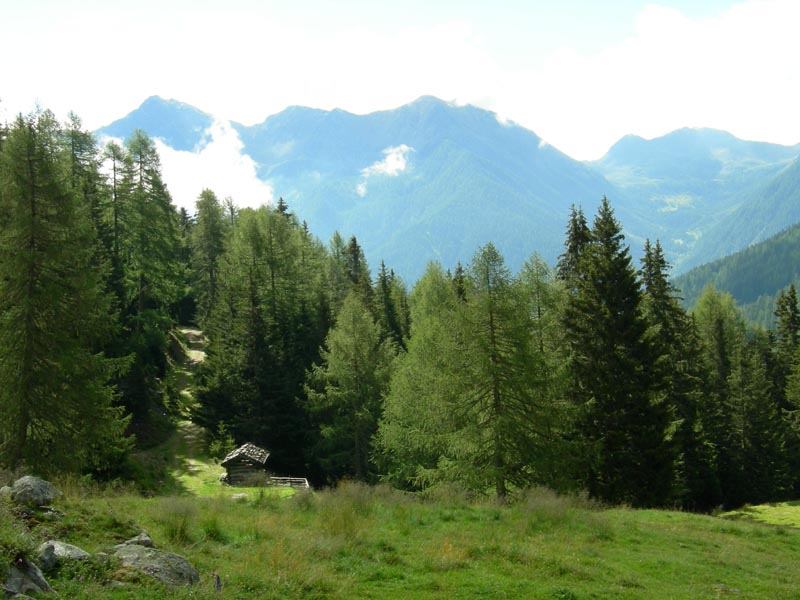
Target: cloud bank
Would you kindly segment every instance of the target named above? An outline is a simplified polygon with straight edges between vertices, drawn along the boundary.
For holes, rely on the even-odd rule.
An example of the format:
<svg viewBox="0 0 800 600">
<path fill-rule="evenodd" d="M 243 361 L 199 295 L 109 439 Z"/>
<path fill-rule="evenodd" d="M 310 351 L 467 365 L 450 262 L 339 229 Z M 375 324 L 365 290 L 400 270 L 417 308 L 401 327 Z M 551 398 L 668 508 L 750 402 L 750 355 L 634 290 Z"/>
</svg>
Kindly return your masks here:
<svg viewBox="0 0 800 600">
<path fill-rule="evenodd" d="M 259 179 L 257 175 L 257 165 L 248 155 L 243 153 L 243 144 L 238 134 L 227 121 L 215 120 L 204 136 L 204 142 L 191 152 L 173 150 L 158 139 L 154 140 L 161 159 L 163 177 L 177 206 L 185 208 L 192 215 L 195 211 L 195 202 L 202 190 L 207 188 L 212 190 L 220 200 L 230 196 L 238 207 L 256 207 L 274 202 L 273 190 L 270 184 Z"/>
</svg>

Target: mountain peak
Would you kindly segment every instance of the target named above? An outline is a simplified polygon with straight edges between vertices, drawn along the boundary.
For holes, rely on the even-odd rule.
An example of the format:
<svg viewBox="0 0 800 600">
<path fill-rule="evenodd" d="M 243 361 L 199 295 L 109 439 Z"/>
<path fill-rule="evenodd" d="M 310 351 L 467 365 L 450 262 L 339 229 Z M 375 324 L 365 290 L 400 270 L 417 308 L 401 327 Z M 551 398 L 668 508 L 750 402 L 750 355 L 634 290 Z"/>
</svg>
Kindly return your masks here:
<svg viewBox="0 0 800 600">
<path fill-rule="evenodd" d="M 177 150 L 191 151 L 200 143 L 213 120 L 210 115 L 188 104 L 171 99 L 165 99 L 157 95 L 152 95 L 144 100 L 137 108 L 124 117 L 98 130 L 97 134 L 126 140 L 137 129 L 143 129 L 149 136 L 163 140 L 167 145 Z"/>
</svg>

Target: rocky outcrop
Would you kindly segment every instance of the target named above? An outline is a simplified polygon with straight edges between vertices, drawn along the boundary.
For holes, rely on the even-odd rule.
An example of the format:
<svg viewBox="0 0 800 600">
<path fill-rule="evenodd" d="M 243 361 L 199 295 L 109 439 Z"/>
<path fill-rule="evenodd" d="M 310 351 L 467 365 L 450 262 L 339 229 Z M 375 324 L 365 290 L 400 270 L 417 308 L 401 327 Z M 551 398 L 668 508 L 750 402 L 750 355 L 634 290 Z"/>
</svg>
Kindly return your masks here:
<svg viewBox="0 0 800 600">
<path fill-rule="evenodd" d="M 46 481 L 34 476 L 24 476 L 14 482 L 10 492 L 11 499 L 16 503 L 31 507 L 49 506 L 60 493 L 53 485 Z"/>
</svg>

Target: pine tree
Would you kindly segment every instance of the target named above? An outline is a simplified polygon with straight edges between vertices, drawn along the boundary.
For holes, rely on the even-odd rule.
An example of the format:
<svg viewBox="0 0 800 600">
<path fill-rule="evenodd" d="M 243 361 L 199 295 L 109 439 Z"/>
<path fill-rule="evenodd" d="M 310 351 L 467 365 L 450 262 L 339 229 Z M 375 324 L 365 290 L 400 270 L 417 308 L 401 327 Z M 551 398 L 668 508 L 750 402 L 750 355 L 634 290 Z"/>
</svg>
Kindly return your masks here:
<svg viewBox="0 0 800 600">
<path fill-rule="evenodd" d="M 575 285 L 574 281 L 580 273 L 580 260 L 584 250 L 591 240 L 591 233 L 585 216 L 581 208 L 577 208 L 573 205 L 571 209 L 565 244 L 565 251 L 559 258 L 557 269 L 557 275 L 559 279 L 567 283 L 570 288 Z"/>
<path fill-rule="evenodd" d="M 0 430 L 0 458 L 5 466 L 16 467 L 23 463 L 38 472 L 109 468 L 128 448 L 123 433 L 126 423 L 119 409 L 114 407 L 114 390 L 108 381 L 121 364 L 105 358 L 98 350 L 111 335 L 114 319 L 110 297 L 104 293 L 102 263 L 94 258 L 97 247 L 95 232 L 72 178 L 69 148 L 64 146 L 62 133 L 51 112 L 41 112 L 18 118 L 10 130 L 0 155 L 0 204 L 5 223 L 0 235 Z"/>
<path fill-rule="evenodd" d="M 405 349 L 405 339 L 408 334 L 407 296 L 405 289 L 392 271 L 388 271 L 384 262 L 382 261 L 376 284 L 375 301 L 376 305 L 377 319 L 384 332 L 384 336 L 388 336 L 400 349 Z"/>
<path fill-rule="evenodd" d="M 273 469 L 287 473 L 305 472 L 313 458 L 304 452 L 316 442 L 309 432 L 308 420 L 298 400 L 302 396 L 306 370 L 319 359 L 319 349 L 327 332 L 330 310 L 324 284 L 325 253 L 321 244 L 309 236 L 294 216 L 266 207 L 242 210 L 219 261 L 216 298 L 205 324 L 208 341 L 207 358 L 201 372 L 200 408 L 196 417 L 214 432 L 222 422 L 239 442 L 259 443 L 270 450 Z"/>
<path fill-rule="evenodd" d="M 729 376 L 730 393 L 726 403 L 729 419 L 725 449 L 728 453 L 729 470 L 723 487 L 725 504 L 732 507 L 741 505 L 746 502 L 756 503 L 785 498 L 789 485 L 788 461 L 784 449 L 784 426 L 771 393 L 771 382 L 767 375 L 767 361 L 768 345 L 764 335 L 745 344 Z"/>
<path fill-rule="evenodd" d="M 643 311 L 649 327 L 648 336 L 654 352 L 653 372 L 654 392 L 662 403 L 668 408 L 671 421 L 670 440 L 675 468 L 673 498 L 687 508 L 711 509 L 718 497 L 713 470 L 713 451 L 706 437 L 699 411 L 703 393 L 704 370 L 694 323 L 681 307 L 678 292 L 668 278 L 669 267 L 658 240 L 653 246 L 647 239 L 642 260 L 641 278 L 644 286 Z"/>
<path fill-rule="evenodd" d="M 787 408 L 785 402 L 785 392 L 786 382 L 797 356 L 800 333 L 800 311 L 795 287 L 792 283 L 786 290 L 781 290 L 778 295 L 774 313 L 776 326 L 774 332 L 774 366 L 772 374 L 778 396 L 778 400 L 783 408 Z"/>
<path fill-rule="evenodd" d="M 565 313 L 566 334 L 569 342 L 573 400 L 582 411 L 581 433 L 587 441 L 586 482 L 591 495 L 607 501 L 629 503 L 638 506 L 663 504 L 669 497 L 671 474 L 670 452 L 665 440 L 668 421 L 667 407 L 654 396 L 653 367 L 653 350 L 647 338 L 647 324 L 642 313 L 640 285 L 619 225 L 614 216 L 608 200 L 604 198 L 593 225 L 590 239 L 578 256 L 575 275 L 568 276 L 568 286 L 574 286 L 574 292 L 570 294 Z"/>
<path fill-rule="evenodd" d="M 553 447 L 553 418 L 557 413 L 554 401 L 556 386 L 541 348 L 552 332 L 543 324 L 539 336 L 533 315 L 550 309 L 546 300 L 532 298 L 534 281 L 524 283 L 512 278 L 500 255 L 491 243 L 477 252 L 464 279 L 465 300 L 459 300 L 456 288 L 437 266 L 430 267 L 412 294 L 412 327 L 407 353 L 401 360 L 386 403 L 386 414 L 379 437 L 384 454 L 396 458 L 389 466 L 394 476 L 414 485 L 428 485 L 437 481 L 456 481 L 475 490 L 493 489 L 498 498 L 504 499 L 512 489 L 535 483 L 546 483 L 552 474 L 548 449 Z M 531 313 L 531 306 L 543 309 Z"/>
</svg>

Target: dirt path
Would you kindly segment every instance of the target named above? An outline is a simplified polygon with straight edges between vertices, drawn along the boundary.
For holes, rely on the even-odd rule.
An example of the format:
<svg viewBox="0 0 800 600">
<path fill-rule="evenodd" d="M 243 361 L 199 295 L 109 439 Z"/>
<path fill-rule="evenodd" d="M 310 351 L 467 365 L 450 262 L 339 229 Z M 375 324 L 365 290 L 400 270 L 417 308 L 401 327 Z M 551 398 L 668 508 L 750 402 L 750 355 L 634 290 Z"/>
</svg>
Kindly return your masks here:
<svg viewBox="0 0 800 600">
<path fill-rule="evenodd" d="M 180 393 L 187 410 L 194 405 L 194 378 L 197 368 L 205 359 L 206 338 L 201 330 L 185 327 L 180 329 L 187 342 L 187 351 L 184 359 L 176 366 L 181 372 L 178 379 Z M 177 454 L 183 454 L 187 461 L 187 467 L 191 472 L 196 467 L 194 457 L 202 453 L 206 430 L 187 419 L 179 422 L 177 430 Z"/>
<path fill-rule="evenodd" d="M 206 339 L 202 331 L 198 329 L 186 328 L 181 328 L 180 330 L 187 340 L 188 350 L 188 355 L 187 368 L 193 368 L 204 361 L 206 355 L 205 351 L 206 343 Z"/>
</svg>

